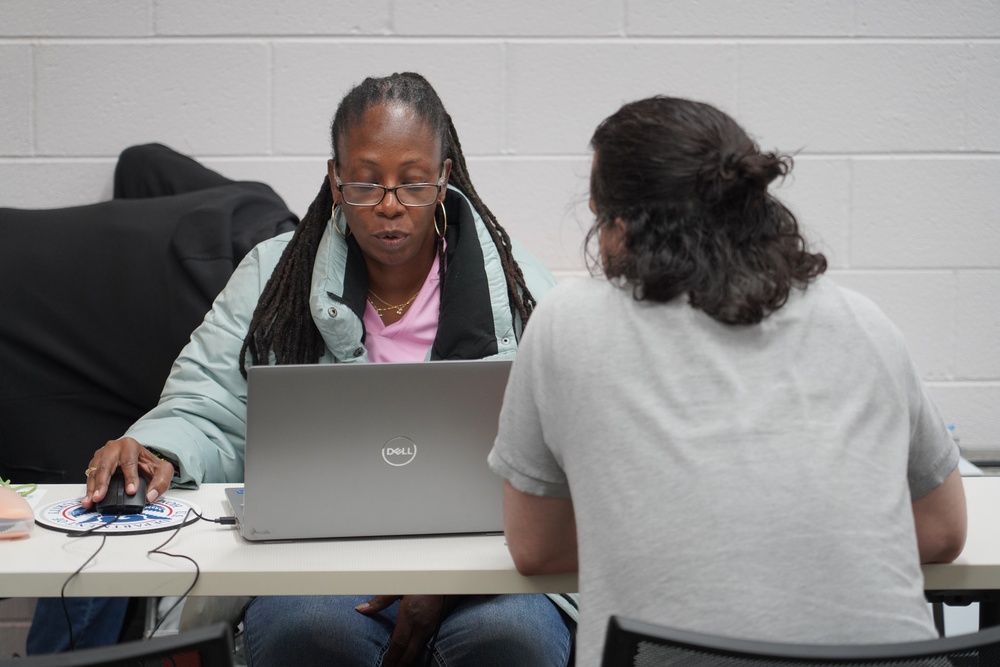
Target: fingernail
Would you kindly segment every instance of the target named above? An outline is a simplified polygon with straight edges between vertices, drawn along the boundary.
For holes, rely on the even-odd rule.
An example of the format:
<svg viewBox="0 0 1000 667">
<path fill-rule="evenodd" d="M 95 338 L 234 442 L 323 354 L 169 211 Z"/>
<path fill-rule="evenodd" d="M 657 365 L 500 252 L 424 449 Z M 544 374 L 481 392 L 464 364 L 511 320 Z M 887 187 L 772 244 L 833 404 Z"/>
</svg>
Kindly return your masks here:
<svg viewBox="0 0 1000 667">
<path fill-rule="evenodd" d="M 147 495 L 147 503 L 154 503 L 159 494 L 155 489 L 151 489 Z"/>
<path fill-rule="evenodd" d="M 365 611 L 369 609 L 370 608 L 370 604 L 366 602 L 358 605 L 355 608 L 356 611 Z"/>
</svg>

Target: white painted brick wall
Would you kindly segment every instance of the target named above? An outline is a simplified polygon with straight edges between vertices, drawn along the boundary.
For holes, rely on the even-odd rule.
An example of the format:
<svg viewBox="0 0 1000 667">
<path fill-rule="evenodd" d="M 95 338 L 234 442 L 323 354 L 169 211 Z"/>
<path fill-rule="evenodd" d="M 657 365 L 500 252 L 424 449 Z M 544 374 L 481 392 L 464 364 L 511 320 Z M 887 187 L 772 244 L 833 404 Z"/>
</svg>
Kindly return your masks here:
<svg viewBox="0 0 1000 667">
<path fill-rule="evenodd" d="M 814 37 L 851 35 L 854 31 L 854 10 L 851 3 L 838 0 L 772 0 L 765 2 L 746 2 L 742 0 L 714 0 L 710 3 L 692 2 L 688 0 L 629 0 L 627 22 L 630 35 L 683 37 L 694 36 L 766 37 L 771 36 L 807 36 Z M 900 3 L 889 3 L 898 7 Z"/>
<path fill-rule="evenodd" d="M 162 141 L 235 178 L 267 181 L 301 214 L 320 187 L 329 150 L 328 123 L 342 94 L 365 75 L 412 69 L 426 74 L 437 87 L 457 124 L 477 188 L 512 233 L 563 276 L 584 271 L 580 245 L 591 216 L 586 207 L 589 137 L 596 124 L 625 101 L 660 92 L 709 101 L 735 116 L 766 147 L 796 152 L 796 172 L 777 191 L 798 215 L 805 230 L 830 260 L 832 276 L 875 299 L 902 329 L 946 419 L 958 423 L 965 447 L 1000 451 L 1000 126 L 1000 3 L 995 0 L 719 0 L 510 0 L 500 3 L 429 0 L 212 0 L 3 0 L 0 11 L 0 205 L 40 208 L 90 203 L 109 198 L 115 156 L 131 143 Z"/>
</svg>

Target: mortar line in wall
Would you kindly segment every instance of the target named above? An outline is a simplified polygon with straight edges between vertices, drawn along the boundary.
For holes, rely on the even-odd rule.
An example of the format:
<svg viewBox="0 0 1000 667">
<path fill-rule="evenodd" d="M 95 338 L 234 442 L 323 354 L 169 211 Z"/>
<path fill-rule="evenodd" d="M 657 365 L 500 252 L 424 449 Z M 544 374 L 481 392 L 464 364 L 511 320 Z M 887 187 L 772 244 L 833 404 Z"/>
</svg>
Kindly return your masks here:
<svg viewBox="0 0 1000 667">
<path fill-rule="evenodd" d="M 259 161 L 279 163 L 306 160 L 328 159 L 329 155 L 316 153 L 312 154 L 265 154 L 261 153 L 249 154 L 224 154 L 196 153 L 198 160 L 212 160 L 222 162 L 248 162 Z M 12 164 L 21 162 L 46 163 L 62 162 L 67 163 L 85 163 L 97 160 L 108 160 L 117 161 L 118 155 L 96 154 L 85 155 L 10 155 L 0 156 L 0 164 Z M 468 161 L 485 160 L 516 161 L 560 161 L 573 162 L 589 159 L 589 154 L 557 155 L 476 154 L 466 155 Z"/>
<path fill-rule="evenodd" d="M 509 126 L 508 112 L 509 110 L 508 99 L 509 101 L 508 78 L 509 64 L 506 43 L 500 43 L 500 54 L 501 70 L 500 74 L 501 96 L 500 137 L 500 155 L 508 154 L 512 149 L 510 145 Z"/>
<path fill-rule="evenodd" d="M 735 79 L 733 83 L 734 89 L 734 94 L 735 116 L 739 117 L 743 114 L 740 105 L 741 100 L 740 91 L 741 93 L 740 84 L 742 80 L 742 44 L 736 44 L 736 62 L 733 68 Z"/>
<path fill-rule="evenodd" d="M 148 21 L 149 21 L 147 28 L 151 36 L 156 36 L 156 22 L 158 5 L 155 1 L 149 3 L 148 7 L 149 7 Z"/>
<path fill-rule="evenodd" d="M 953 375 L 959 367 L 959 340 L 960 320 L 962 309 L 960 306 L 959 267 L 953 267 L 951 272 L 953 277 L 951 287 L 952 292 L 951 305 L 955 308 L 949 323 L 949 330 L 950 344 L 948 345 L 949 357 L 946 362 Z"/>
<path fill-rule="evenodd" d="M 275 114 L 274 105 L 275 107 L 277 97 L 275 87 L 276 78 L 274 73 L 275 65 L 275 60 L 274 45 L 270 43 L 266 44 L 268 57 L 267 82 L 267 89 L 269 94 L 269 98 L 267 106 L 267 133 L 268 131 L 267 143 L 269 150 L 268 155 L 273 155 L 275 150 L 275 129 L 274 124 Z"/>
<path fill-rule="evenodd" d="M 846 252 L 848 265 L 851 264 L 853 256 L 853 244 L 854 236 L 852 233 L 854 217 L 855 191 L 855 180 L 854 159 L 850 157 L 847 161 L 848 190 L 847 201 L 847 221 L 845 235 L 846 233 Z"/>
<path fill-rule="evenodd" d="M 933 275 L 938 274 L 942 275 L 974 272 L 991 271 L 1000 274 L 1000 266 L 993 264 L 988 264 L 969 266 L 957 266 L 951 264 L 944 266 L 862 266 L 840 267 L 832 266 L 828 269 L 828 273 L 844 276 L 866 274 L 871 275 L 876 274 L 884 276 L 905 276 L 917 274 L 924 275 Z"/>
<path fill-rule="evenodd" d="M 931 274 L 953 274 L 960 271 L 978 271 L 987 270 L 1000 271 L 1000 266 L 995 265 L 987 266 L 964 266 L 958 267 L 954 265 L 940 266 L 877 266 L 870 265 L 866 266 L 838 267 L 829 267 L 828 272 L 832 274 L 845 275 L 874 274 L 904 276 L 914 274 L 926 275 Z"/>
<path fill-rule="evenodd" d="M 170 43 L 179 44 L 258 43 L 262 40 L 294 43 L 369 42 L 374 44 L 407 42 L 475 44 L 495 44 L 499 42 L 522 44 L 555 42 L 591 45 L 598 44 L 660 44 L 681 43 L 713 45 L 738 43 L 745 44 L 815 45 L 898 44 L 1000 44 L 1000 37 L 962 36 L 820 36 L 798 35 L 794 36 L 704 35 L 663 36 L 555 35 L 522 36 L 504 35 L 461 36 L 443 35 L 322 35 L 268 34 L 262 33 L 251 35 L 198 35 L 62 36 L 32 36 L 0 37 L 0 44 L 32 43 L 41 45 L 62 44 L 80 45 L 117 43 L 128 44 Z"/>
<path fill-rule="evenodd" d="M 905 151 L 863 152 L 831 152 L 815 151 L 793 153 L 795 160 L 819 158 L 828 159 L 851 159 L 855 158 L 872 160 L 889 161 L 897 159 L 916 159 L 921 160 L 956 159 L 983 158 L 994 159 L 1000 157 L 1000 151 L 973 150 L 953 151 L 915 151 L 909 152 Z"/>
<path fill-rule="evenodd" d="M 37 119 L 36 117 L 38 108 L 37 93 L 37 80 L 38 76 L 37 67 L 37 51 L 34 45 L 31 45 L 29 49 L 29 93 L 28 97 L 30 106 L 28 116 L 28 122 L 29 126 L 28 130 L 29 144 L 32 155 L 38 155 L 37 136 Z"/>
<path fill-rule="evenodd" d="M 795 153 L 795 161 L 830 160 L 828 159 L 891 161 L 903 159 L 932 161 L 937 160 L 960 161 L 973 159 L 994 161 L 1000 159 L 1000 152 L 930 153 L 816 153 Z M 525 161 L 577 161 L 590 158 L 590 152 L 572 153 L 528 154 L 518 153 L 479 153 L 466 155 L 468 160 Z M 308 159 L 327 158 L 327 154 L 297 153 L 274 153 L 272 147 L 272 153 L 228 154 L 199 154 L 199 158 L 227 161 L 267 160 L 272 161 L 294 161 Z M 0 163 L 9 163 L 21 161 L 92 161 L 96 159 L 117 159 L 117 156 L 102 154 L 77 154 L 71 155 L 43 154 L 36 151 L 29 155 L 8 155 L 0 156 Z"/>
</svg>

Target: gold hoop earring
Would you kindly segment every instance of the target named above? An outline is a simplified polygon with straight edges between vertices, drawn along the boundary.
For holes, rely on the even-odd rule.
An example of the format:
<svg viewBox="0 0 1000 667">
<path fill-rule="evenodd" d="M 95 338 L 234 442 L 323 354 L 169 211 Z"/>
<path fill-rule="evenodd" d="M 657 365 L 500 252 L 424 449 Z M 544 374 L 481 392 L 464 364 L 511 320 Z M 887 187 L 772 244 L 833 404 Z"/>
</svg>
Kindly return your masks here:
<svg viewBox="0 0 1000 667">
<path fill-rule="evenodd" d="M 347 226 L 345 220 L 345 228 L 347 229 L 346 233 L 338 227 L 337 218 L 337 206 L 335 203 L 332 208 L 332 215 L 331 220 L 334 227 L 340 235 L 346 239 L 352 234 L 351 229 Z"/>
<path fill-rule="evenodd" d="M 439 238 L 444 239 L 445 234 L 447 229 L 447 215 L 446 210 L 442 201 L 439 201 L 439 205 L 442 212 L 443 222 L 443 229 L 438 229 L 438 222 L 435 214 L 434 221 L 434 227 L 437 234 Z"/>
</svg>

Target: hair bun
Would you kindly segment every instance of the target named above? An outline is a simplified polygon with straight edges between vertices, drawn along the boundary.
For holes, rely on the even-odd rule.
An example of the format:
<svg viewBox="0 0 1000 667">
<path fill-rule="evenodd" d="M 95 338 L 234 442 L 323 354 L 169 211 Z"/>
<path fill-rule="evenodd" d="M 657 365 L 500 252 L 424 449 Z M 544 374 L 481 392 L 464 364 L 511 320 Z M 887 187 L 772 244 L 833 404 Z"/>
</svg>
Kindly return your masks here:
<svg viewBox="0 0 1000 667">
<path fill-rule="evenodd" d="M 721 155 L 718 159 L 705 164 L 699 176 L 703 200 L 713 204 L 725 201 L 741 200 L 766 191 L 768 185 L 777 178 L 785 176 L 791 170 L 792 158 L 774 153 L 740 152 L 731 151 Z"/>
<path fill-rule="evenodd" d="M 738 161 L 739 168 L 742 172 L 745 178 L 761 187 L 765 188 L 778 177 L 784 177 L 791 170 L 791 158 L 770 152 L 768 153 L 755 153 L 743 156 Z"/>
</svg>

